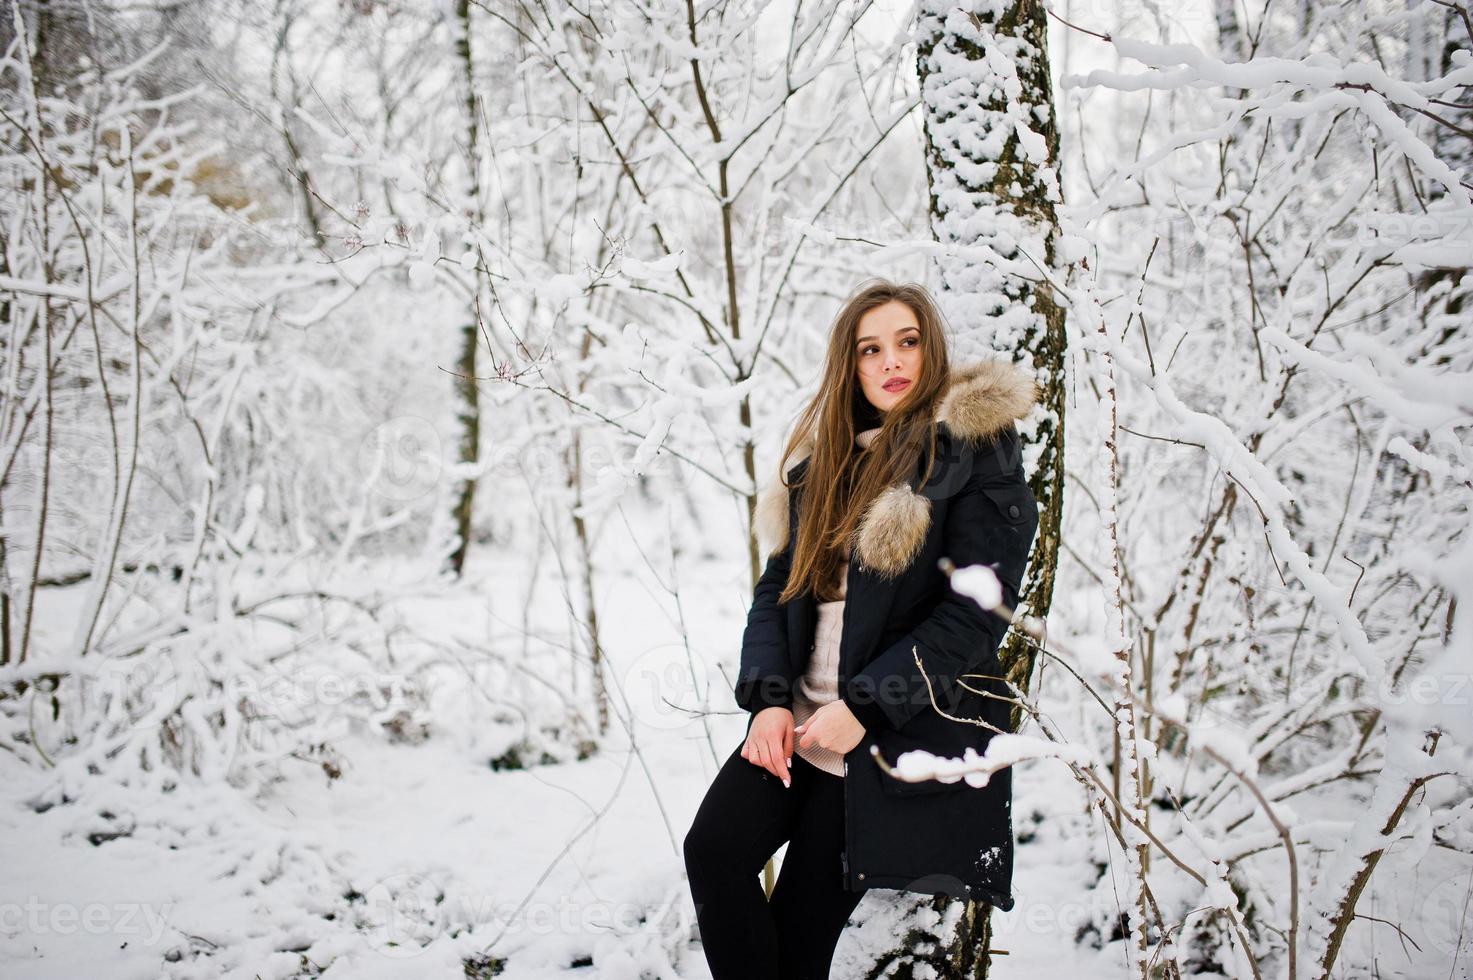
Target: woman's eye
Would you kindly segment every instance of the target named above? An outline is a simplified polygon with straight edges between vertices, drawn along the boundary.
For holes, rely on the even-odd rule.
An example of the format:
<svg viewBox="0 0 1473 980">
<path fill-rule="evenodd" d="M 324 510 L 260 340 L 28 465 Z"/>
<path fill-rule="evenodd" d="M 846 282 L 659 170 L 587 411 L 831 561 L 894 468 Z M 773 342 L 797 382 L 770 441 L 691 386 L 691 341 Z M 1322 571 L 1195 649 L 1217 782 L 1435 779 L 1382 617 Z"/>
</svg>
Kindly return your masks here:
<svg viewBox="0 0 1473 980">
<path fill-rule="evenodd" d="M 860 350 L 860 355 L 865 356 L 879 351 L 876 346 L 871 345 Z M 912 336 L 904 339 L 901 343 L 916 347 L 919 343 L 919 338 Z"/>
</svg>

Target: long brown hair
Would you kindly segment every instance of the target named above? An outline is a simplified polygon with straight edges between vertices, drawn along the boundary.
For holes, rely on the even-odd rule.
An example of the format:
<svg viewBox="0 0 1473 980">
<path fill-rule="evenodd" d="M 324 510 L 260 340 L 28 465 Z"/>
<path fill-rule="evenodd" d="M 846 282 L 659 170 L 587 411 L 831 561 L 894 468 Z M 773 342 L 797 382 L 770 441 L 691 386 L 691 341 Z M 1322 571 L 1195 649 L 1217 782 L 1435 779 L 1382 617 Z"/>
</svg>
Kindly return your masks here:
<svg viewBox="0 0 1473 980">
<path fill-rule="evenodd" d="M 838 597 L 837 580 L 844 544 L 851 543 L 866 508 L 883 490 L 914 473 L 924 450 L 927 460 L 927 480 L 934 462 L 935 410 L 948 385 L 950 368 L 942 315 L 934 299 L 924 286 L 875 278 L 862 282 L 841 307 L 831 324 L 822 380 L 817 392 L 800 415 L 779 462 L 779 479 L 786 482 L 788 459 L 808 444 L 812 450 L 808 465 L 789 493 L 798 493 L 798 528 L 788 582 L 778 601 L 787 602 L 810 590 L 819 602 Z M 894 300 L 905 304 L 916 316 L 923 367 L 914 388 L 894 409 L 880 414 L 864 395 L 858 379 L 857 325 L 864 313 Z M 867 418 L 880 422 L 880 429 L 866 452 L 855 449 L 856 432 L 875 424 L 858 424 Z"/>
</svg>

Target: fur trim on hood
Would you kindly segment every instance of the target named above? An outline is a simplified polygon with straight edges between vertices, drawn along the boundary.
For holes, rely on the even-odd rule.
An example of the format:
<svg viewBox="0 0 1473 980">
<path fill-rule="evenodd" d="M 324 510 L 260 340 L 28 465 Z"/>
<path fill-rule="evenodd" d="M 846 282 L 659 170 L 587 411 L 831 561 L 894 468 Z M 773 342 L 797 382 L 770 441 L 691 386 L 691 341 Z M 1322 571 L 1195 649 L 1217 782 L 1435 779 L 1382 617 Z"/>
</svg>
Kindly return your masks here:
<svg viewBox="0 0 1473 980">
<path fill-rule="evenodd" d="M 948 387 L 938 403 L 935 417 L 954 437 L 970 442 L 990 439 L 1030 412 L 1039 397 L 1034 379 L 1024 367 L 999 357 L 952 367 Z M 857 529 L 853 549 L 862 565 L 891 578 L 906 569 L 923 544 L 929 529 L 930 501 L 902 481 L 887 488 L 870 504 Z M 759 491 L 755 517 L 759 543 L 768 555 L 786 548 L 789 529 L 789 490 L 779 473 Z M 796 448 L 789 473 L 812 453 L 811 437 Z"/>
</svg>

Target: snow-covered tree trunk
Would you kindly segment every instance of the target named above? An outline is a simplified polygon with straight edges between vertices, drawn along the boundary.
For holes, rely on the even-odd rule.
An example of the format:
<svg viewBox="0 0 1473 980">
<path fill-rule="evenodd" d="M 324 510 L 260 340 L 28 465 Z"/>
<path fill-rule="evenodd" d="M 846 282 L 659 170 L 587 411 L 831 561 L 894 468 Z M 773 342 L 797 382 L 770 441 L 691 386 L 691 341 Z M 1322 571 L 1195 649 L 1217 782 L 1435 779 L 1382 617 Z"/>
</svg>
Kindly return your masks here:
<svg viewBox="0 0 1473 980">
<path fill-rule="evenodd" d="M 1473 5 L 1436 6 L 1424 4 L 1420 13 L 1428 22 L 1428 49 L 1418 63 L 1409 64 L 1408 76 L 1417 81 L 1449 75 L 1457 68 L 1455 59 L 1473 49 Z M 1468 98 L 1473 87 L 1464 87 L 1462 99 L 1441 101 L 1430 108 L 1437 119 L 1426 119 L 1431 145 L 1436 157 L 1448 165 L 1465 187 L 1473 188 L 1473 99 Z M 1468 266 L 1425 269 L 1417 278 L 1417 289 L 1424 295 L 1432 294 L 1433 302 L 1468 273 Z M 1463 255 L 1473 257 L 1473 229 L 1453 225 L 1453 237 L 1465 246 Z M 1446 196 L 1446 188 L 1437 180 L 1428 180 L 1423 183 L 1428 203 L 1434 205 Z M 1453 301 L 1449 313 L 1461 313 L 1461 302 Z"/>
<path fill-rule="evenodd" d="M 1062 202 L 1058 179 L 1058 134 L 1053 105 L 1044 4 L 1035 1 L 954 3 L 949 0 L 923 0 L 916 27 L 933 236 L 942 244 L 966 247 L 967 255 L 942 255 L 940 305 L 954 330 L 954 354 L 963 358 L 1001 353 L 1033 367 L 1042 392 L 1041 409 L 1023 435 L 1031 486 L 1041 506 L 1039 526 L 1019 604 L 1019 614 L 1047 616 L 1057 568 L 1062 514 L 1065 326 L 1064 311 L 1041 280 L 1042 268 L 1060 273 L 1057 208 Z M 956 926 L 951 936 L 934 937 L 924 928 L 911 928 L 900 948 L 886 955 L 885 961 L 923 960 L 948 977 L 986 977 L 990 961 L 990 905 L 969 900 L 947 913 L 952 900 L 938 898 L 933 907 Z M 999 654 L 1010 681 L 1027 691 L 1037 652 L 1021 634 L 1010 631 Z M 938 938 L 945 948 L 933 954 L 917 950 Z"/>
<path fill-rule="evenodd" d="M 932 227 L 938 242 L 986 250 L 991 258 L 979 262 L 974 253 L 940 259 L 941 305 L 955 332 L 955 350 L 962 357 L 1002 353 L 1032 363 L 1042 392 L 1042 408 L 1024 438 L 1032 473 L 1030 482 L 1041 506 L 1039 530 L 1020 599 L 1019 611 L 1044 617 L 1050 605 L 1057 562 L 1062 505 L 1064 414 L 1064 312 L 1040 277 L 1039 266 L 1061 275 L 1057 207 L 1062 201 L 1057 175 L 1058 137 L 1054 114 L 1043 4 L 1022 0 L 989 14 L 995 4 L 978 2 L 969 10 L 952 3 L 923 3 L 917 32 L 926 139 Z M 1010 679 L 1026 690 L 1034 659 L 1022 636 L 1010 633 L 1002 654 Z"/>
<path fill-rule="evenodd" d="M 453 526 L 458 540 L 447 558 L 448 567 L 458 576 L 463 573 L 473 530 L 474 505 L 478 483 L 474 470 L 479 460 L 480 426 L 479 389 L 477 383 L 477 349 L 480 342 L 479 320 L 480 276 L 474 273 L 473 294 L 460 329 L 457 374 L 454 380 L 457 425 L 460 433 L 455 457 L 464 474 L 458 479 L 453 501 Z M 485 219 L 480 182 L 480 131 L 473 44 L 475 36 L 469 0 L 455 0 L 455 50 L 461 76 L 466 167 L 469 220 L 477 227 L 484 226 Z"/>
</svg>

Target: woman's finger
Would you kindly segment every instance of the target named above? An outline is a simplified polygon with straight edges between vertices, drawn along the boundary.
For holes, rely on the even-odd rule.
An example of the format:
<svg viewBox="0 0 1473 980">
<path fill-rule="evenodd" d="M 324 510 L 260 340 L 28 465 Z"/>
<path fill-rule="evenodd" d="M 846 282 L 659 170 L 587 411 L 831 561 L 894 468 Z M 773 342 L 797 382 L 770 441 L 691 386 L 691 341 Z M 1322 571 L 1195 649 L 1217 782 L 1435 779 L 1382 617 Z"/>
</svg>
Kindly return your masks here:
<svg viewBox="0 0 1473 980">
<path fill-rule="evenodd" d="M 790 786 L 791 780 L 786 761 L 786 754 L 783 749 L 781 736 L 774 735 L 768 745 L 768 750 L 773 763 L 773 771 L 783 782 L 785 786 Z"/>
<path fill-rule="evenodd" d="M 772 766 L 767 748 L 767 744 L 763 738 L 759 737 L 753 741 L 753 760 L 755 764 L 769 772 L 773 772 Z"/>
</svg>

